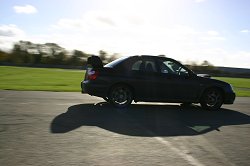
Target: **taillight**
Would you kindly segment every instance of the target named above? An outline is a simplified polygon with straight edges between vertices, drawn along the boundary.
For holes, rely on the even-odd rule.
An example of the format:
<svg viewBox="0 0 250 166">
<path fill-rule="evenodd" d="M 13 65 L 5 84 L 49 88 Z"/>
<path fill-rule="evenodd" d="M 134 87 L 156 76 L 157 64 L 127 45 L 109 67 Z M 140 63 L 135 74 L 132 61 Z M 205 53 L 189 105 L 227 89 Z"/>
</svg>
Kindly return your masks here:
<svg viewBox="0 0 250 166">
<path fill-rule="evenodd" d="M 99 74 L 99 72 L 94 70 L 89 70 L 87 74 L 88 74 L 87 77 L 88 80 L 96 80 L 96 79 Z"/>
</svg>

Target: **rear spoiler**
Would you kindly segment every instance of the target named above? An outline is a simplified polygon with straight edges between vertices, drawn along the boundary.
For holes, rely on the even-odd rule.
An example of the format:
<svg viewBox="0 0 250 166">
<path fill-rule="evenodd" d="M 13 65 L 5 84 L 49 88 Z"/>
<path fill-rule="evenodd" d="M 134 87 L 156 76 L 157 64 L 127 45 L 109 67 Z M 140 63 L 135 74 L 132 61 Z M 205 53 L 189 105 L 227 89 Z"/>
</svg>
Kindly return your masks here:
<svg viewBox="0 0 250 166">
<path fill-rule="evenodd" d="M 98 68 L 103 68 L 103 64 L 99 56 L 98 56 L 92 55 L 94 56 L 88 57 L 87 62 L 87 67 L 91 67 L 95 69 Z"/>
</svg>

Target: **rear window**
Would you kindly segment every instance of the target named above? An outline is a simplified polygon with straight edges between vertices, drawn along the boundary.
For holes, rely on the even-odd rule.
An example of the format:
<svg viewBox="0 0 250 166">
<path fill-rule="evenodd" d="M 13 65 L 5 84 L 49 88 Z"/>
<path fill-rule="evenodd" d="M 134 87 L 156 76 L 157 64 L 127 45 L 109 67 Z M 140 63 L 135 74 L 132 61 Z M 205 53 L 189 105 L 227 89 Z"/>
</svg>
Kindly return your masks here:
<svg viewBox="0 0 250 166">
<path fill-rule="evenodd" d="M 117 59 L 105 65 L 104 67 L 112 68 L 119 64 L 123 61 L 129 57 L 123 57 L 118 59 Z"/>
</svg>

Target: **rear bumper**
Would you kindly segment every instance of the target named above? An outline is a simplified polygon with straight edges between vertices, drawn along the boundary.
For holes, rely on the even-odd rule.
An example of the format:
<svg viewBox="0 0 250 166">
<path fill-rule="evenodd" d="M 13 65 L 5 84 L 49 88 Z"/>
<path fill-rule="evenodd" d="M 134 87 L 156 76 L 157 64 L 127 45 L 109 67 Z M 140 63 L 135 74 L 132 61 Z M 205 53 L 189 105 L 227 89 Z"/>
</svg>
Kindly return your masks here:
<svg viewBox="0 0 250 166">
<path fill-rule="evenodd" d="M 87 93 L 86 88 L 84 86 L 84 81 L 82 81 L 81 84 L 81 92 L 82 94 Z"/>
<path fill-rule="evenodd" d="M 224 99 L 224 104 L 233 104 L 235 100 L 236 95 L 235 94 L 234 92 L 230 93 L 226 93 Z"/>
<path fill-rule="evenodd" d="M 86 93 L 93 96 L 104 97 L 108 96 L 107 95 L 108 90 L 107 87 L 106 87 L 101 84 L 95 84 L 94 82 L 88 81 L 82 81 L 81 84 L 81 90 L 82 88 L 81 92 L 83 93 Z"/>
</svg>

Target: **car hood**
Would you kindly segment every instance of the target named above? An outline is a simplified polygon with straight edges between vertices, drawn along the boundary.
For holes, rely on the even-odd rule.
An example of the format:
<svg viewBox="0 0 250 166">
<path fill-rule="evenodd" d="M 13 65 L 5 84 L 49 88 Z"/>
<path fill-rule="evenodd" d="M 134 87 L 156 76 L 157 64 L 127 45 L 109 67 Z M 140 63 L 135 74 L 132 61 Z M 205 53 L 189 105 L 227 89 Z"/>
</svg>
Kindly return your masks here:
<svg viewBox="0 0 250 166">
<path fill-rule="evenodd" d="M 201 77 L 210 78 L 212 77 L 208 74 L 197 74 L 197 76 Z"/>
<path fill-rule="evenodd" d="M 226 86 L 231 85 L 229 83 L 219 80 L 212 78 L 210 77 L 212 76 L 208 77 L 200 76 L 198 73 L 197 77 L 201 80 L 203 80 L 201 81 L 207 84 L 214 84 L 222 86 Z"/>
</svg>

